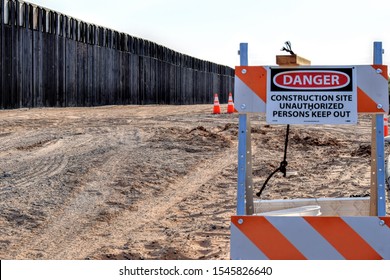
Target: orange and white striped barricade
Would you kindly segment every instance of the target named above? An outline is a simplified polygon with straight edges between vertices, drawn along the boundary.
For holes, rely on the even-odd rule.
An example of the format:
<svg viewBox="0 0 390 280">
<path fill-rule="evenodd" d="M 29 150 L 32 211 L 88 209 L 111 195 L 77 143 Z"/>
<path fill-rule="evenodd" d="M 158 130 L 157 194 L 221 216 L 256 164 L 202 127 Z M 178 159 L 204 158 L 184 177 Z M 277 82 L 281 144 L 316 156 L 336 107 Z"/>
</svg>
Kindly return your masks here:
<svg viewBox="0 0 390 280">
<path fill-rule="evenodd" d="M 232 216 L 231 221 L 231 245 L 230 258 L 234 260 L 244 259 L 249 260 L 267 259 L 274 260 L 359 260 L 371 260 L 390 259 L 390 217 L 342 217 L 302 216 L 298 217 L 278 216 Z"/>
<path fill-rule="evenodd" d="M 371 259 L 390 259 L 390 217 L 386 217 L 385 203 L 383 115 L 389 113 L 389 106 L 387 66 L 381 65 L 381 60 L 376 58 L 382 55 L 381 43 L 374 42 L 374 65 L 340 66 L 308 66 L 290 67 L 248 66 L 244 64 L 235 68 L 235 106 L 239 114 L 239 128 L 237 210 L 237 215 L 231 217 L 231 259 L 271 259 L 282 260 L 311 259 L 315 260 L 340 259 L 366 260 Z M 344 216 L 340 215 L 318 216 L 290 215 L 280 216 L 267 213 L 254 215 L 251 169 L 251 152 L 250 123 L 247 116 L 252 113 L 266 113 L 267 123 L 284 124 L 351 124 L 357 122 L 357 114 L 375 114 L 376 126 L 373 130 L 376 159 L 372 161 L 377 163 L 372 172 L 375 176 L 375 182 L 372 175 L 371 193 L 375 198 L 375 212 L 369 211 L 372 216 Z M 299 110 L 307 112 L 293 118 L 286 112 L 285 107 L 293 113 Z M 269 114 L 271 110 L 278 110 L 283 113 Z M 320 113 L 312 113 L 316 107 L 320 108 Z M 295 105 L 286 103 L 291 102 L 298 101 Z M 375 185 L 375 193 L 372 188 Z"/>
<path fill-rule="evenodd" d="M 235 95 L 234 97 L 236 110 L 240 113 L 266 113 L 267 95 L 269 92 L 269 78 L 271 69 L 282 69 L 286 67 L 256 66 L 237 66 L 235 69 Z M 389 107 L 388 96 L 384 96 L 381 92 L 388 92 L 388 87 L 387 66 L 383 65 L 358 65 L 356 66 L 347 66 L 356 69 L 356 82 L 357 98 L 357 107 L 358 113 L 383 114 L 389 112 Z M 345 68 L 346 66 L 328 66 L 324 67 L 318 66 L 303 66 L 305 67 L 288 68 L 290 72 L 291 70 L 301 71 L 302 68 L 311 71 L 314 69 L 324 69 Z"/>
</svg>

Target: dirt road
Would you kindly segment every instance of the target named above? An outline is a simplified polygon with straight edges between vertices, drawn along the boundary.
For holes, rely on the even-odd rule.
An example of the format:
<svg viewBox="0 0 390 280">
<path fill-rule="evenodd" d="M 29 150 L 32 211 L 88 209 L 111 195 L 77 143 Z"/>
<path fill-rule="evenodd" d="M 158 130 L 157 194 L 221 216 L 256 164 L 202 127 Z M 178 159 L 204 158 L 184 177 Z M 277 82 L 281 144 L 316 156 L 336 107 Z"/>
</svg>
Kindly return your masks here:
<svg viewBox="0 0 390 280">
<path fill-rule="evenodd" d="M 229 259 L 230 216 L 235 213 L 237 170 L 237 115 L 211 115 L 212 105 L 193 106 L 122 106 L 83 108 L 0 110 L 0 259 Z M 370 165 L 370 118 L 364 115 L 357 126 L 315 126 L 311 127 L 293 126 L 288 154 L 289 168 L 299 174 L 287 179 L 277 174 L 270 182 L 262 198 L 337 197 L 369 194 Z M 283 155 L 285 127 L 281 126 L 266 126 L 262 116 L 253 118 L 253 172 L 256 191 L 281 160 Z"/>
</svg>

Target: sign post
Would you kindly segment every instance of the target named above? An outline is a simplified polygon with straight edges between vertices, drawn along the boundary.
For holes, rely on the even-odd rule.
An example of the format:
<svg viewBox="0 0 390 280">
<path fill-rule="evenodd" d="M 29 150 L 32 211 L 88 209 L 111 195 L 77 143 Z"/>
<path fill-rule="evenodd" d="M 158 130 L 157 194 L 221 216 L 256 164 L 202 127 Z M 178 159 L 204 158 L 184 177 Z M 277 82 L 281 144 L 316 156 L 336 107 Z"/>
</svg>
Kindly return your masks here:
<svg viewBox="0 0 390 280">
<path fill-rule="evenodd" d="M 288 63 L 282 67 L 241 65 L 235 68 L 235 100 L 236 108 L 239 112 L 239 127 L 237 215 L 231 217 L 231 240 L 230 245 L 231 259 L 266 259 L 289 260 L 302 259 L 325 260 L 351 259 L 355 260 L 390 259 L 390 217 L 386 217 L 385 191 L 384 144 L 383 116 L 389 112 L 388 80 L 388 71 L 387 66 L 382 65 L 382 43 L 374 42 L 374 65 L 338 66 L 307 66 L 297 67 L 297 57 L 284 58 Z M 251 167 L 250 126 L 249 117 L 251 113 L 265 113 L 270 124 L 352 124 L 357 122 L 357 114 L 372 114 L 372 152 L 370 213 L 373 217 L 368 217 L 368 207 L 365 203 L 365 214 L 357 217 L 349 211 L 338 211 L 348 205 L 349 198 L 333 198 L 334 208 L 330 207 L 326 215 L 319 213 L 302 213 L 311 205 L 293 208 L 286 203 L 275 211 L 254 211 L 253 207 Z M 315 206 L 320 203 L 316 199 Z"/>
<path fill-rule="evenodd" d="M 239 113 L 239 132 L 238 136 L 239 140 L 238 147 L 238 175 L 237 198 L 237 215 L 252 215 L 254 211 L 253 202 L 252 162 L 251 141 L 251 129 L 250 118 L 249 114 L 245 113 Z M 248 43 L 241 43 L 239 52 L 240 58 L 240 62 L 241 66 L 248 66 Z"/>
<path fill-rule="evenodd" d="M 372 123 L 371 168 L 371 175 L 370 198 L 370 216 L 386 216 L 385 195 L 385 169 L 384 146 L 384 114 L 376 114 L 372 116 Z M 381 42 L 374 42 L 374 65 L 382 65 L 382 57 L 383 51 Z M 382 70 L 379 67 L 377 70 L 378 75 L 380 75 Z M 384 104 L 378 104 L 378 107 L 384 106 Z M 388 114 L 388 110 L 384 113 Z"/>
</svg>

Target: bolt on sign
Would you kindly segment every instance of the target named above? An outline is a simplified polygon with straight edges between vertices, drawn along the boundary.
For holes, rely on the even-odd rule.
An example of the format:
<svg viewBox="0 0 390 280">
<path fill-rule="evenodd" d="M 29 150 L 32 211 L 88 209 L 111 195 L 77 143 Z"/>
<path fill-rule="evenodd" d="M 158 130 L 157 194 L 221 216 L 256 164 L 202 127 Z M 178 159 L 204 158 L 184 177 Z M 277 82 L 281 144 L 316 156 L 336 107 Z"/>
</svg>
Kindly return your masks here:
<svg viewBox="0 0 390 280">
<path fill-rule="evenodd" d="M 352 66 L 350 67 L 322 67 L 290 68 L 270 67 L 267 83 L 266 119 L 267 123 L 272 124 L 356 124 L 358 119 L 356 76 L 356 68 Z"/>
</svg>

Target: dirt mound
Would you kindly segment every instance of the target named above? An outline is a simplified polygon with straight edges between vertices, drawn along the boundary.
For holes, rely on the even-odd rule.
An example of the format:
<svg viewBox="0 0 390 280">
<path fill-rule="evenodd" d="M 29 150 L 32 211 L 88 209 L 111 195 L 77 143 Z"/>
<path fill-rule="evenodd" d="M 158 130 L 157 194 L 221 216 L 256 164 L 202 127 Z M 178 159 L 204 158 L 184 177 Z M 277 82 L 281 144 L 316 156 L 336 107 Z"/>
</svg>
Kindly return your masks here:
<svg viewBox="0 0 390 280">
<path fill-rule="evenodd" d="M 351 156 L 356 156 L 360 157 L 362 156 L 366 156 L 370 157 L 371 155 L 371 144 L 361 143 L 355 150 L 351 152 Z"/>
<path fill-rule="evenodd" d="M 328 136 L 323 133 L 320 135 L 311 135 L 307 133 L 303 132 L 304 133 L 294 133 L 294 134 L 291 139 L 291 143 L 294 144 L 304 146 L 329 146 L 338 147 L 342 145 L 338 139 L 331 137 Z"/>
</svg>

